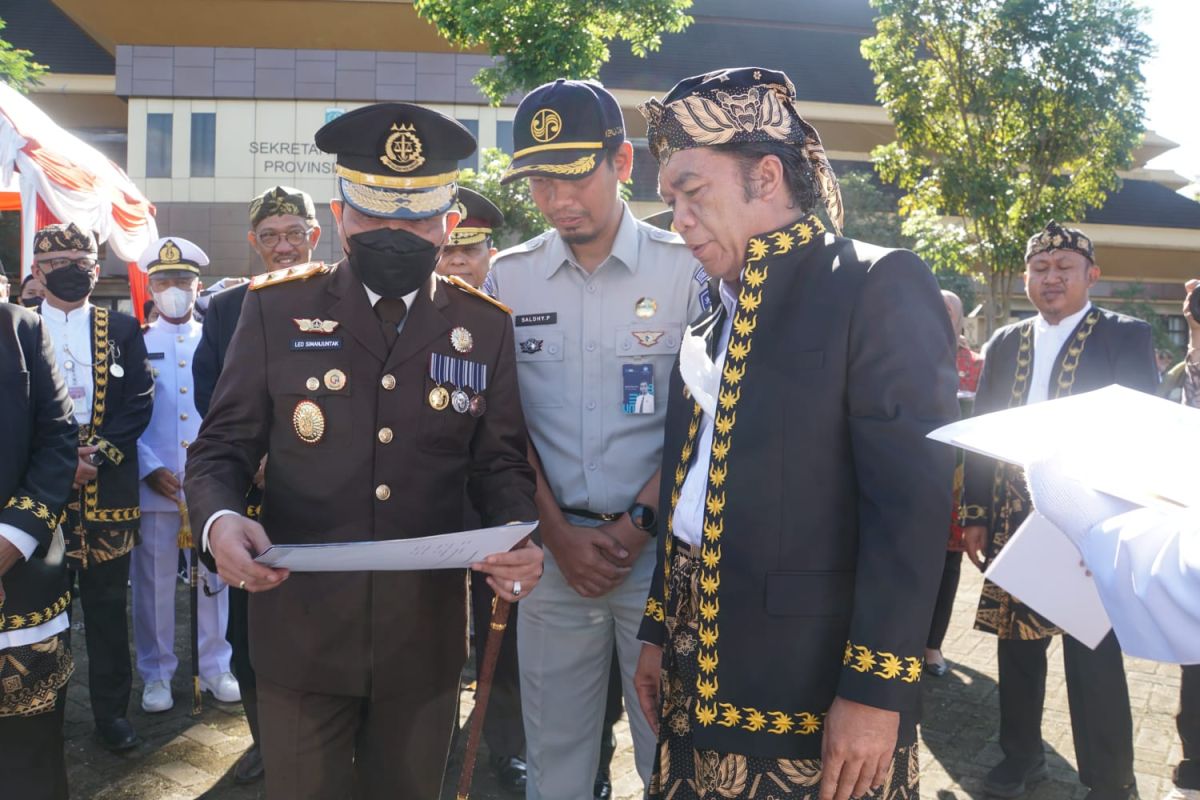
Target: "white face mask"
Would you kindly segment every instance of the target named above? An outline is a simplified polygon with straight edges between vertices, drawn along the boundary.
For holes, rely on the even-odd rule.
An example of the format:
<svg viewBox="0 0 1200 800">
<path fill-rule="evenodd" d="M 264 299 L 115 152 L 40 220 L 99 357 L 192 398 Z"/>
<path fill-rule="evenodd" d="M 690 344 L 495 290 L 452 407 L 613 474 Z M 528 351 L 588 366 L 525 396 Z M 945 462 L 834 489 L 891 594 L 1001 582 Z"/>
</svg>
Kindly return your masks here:
<svg viewBox="0 0 1200 800">
<path fill-rule="evenodd" d="M 165 290 L 153 293 L 155 303 L 162 315 L 175 319 L 180 319 L 188 315 L 195 301 L 196 293 L 194 289 L 183 289 L 176 287 L 172 287 Z"/>
</svg>

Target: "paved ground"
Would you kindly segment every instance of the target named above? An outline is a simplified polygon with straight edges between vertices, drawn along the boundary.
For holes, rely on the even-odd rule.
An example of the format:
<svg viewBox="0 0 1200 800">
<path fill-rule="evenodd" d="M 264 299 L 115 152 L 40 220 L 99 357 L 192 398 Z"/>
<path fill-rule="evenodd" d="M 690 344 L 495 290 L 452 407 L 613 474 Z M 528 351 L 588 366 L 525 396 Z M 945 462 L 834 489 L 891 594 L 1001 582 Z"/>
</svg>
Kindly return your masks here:
<svg viewBox="0 0 1200 800">
<path fill-rule="evenodd" d="M 70 687 L 66 729 L 70 785 L 73 798 L 104 800 L 255 800 L 266 796 L 261 787 L 236 787 L 232 782 L 231 767 L 250 742 L 241 709 L 207 702 L 200 717 L 190 717 L 190 695 L 184 674 L 175 680 L 176 708 L 162 715 L 144 715 L 139 708 L 141 683 L 135 678 L 131 717 L 146 742 L 127 756 L 115 756 L 102 749 L 94 740 L 86 690 L 86 659 L 81 638 L 75 638 L 79 667 Z M 954 668 L 946 678 L 924 680 L 926 719 L 922 732 L 922 792 L 927 799 L 982 798 L 982 776 L 998 760 L 995 640 L 971 629 L 974 606 L 979 593 L 980 577 L 967 565 L 945 651 Z M 1129 658 L 1127 668 L 1134 715 L 1137 777 L 1142 799 L 1159 800 L 1169 788 L 1171 768 L 1182 755 L 1174 725 L 1179 683 L 1179 668 Z M 1086 792 L 1076 778 L 1059 645 L 1053 645 L 1044 728 L 1052 779 L 1036 787 L 1029 800 L 1079 800 Z M 617 800 L 635 800 L 641 796 L 641 785 L 632 766 L 632 746 L 625 722 L 618 729 L 619 747 L 613 769 Z M 478 769 L 474 797 L 480 800 L 501 800 L 485 765 Z M 180 633 L 186 631 L 186 595 L 181 588 L 178 599 Z M 463 714 L 470 713 L 471 694 L 464 691 Z M 86 635 L 80 617 L 76 617 L 76 635 Z M 186 640 L 180 637 L 177 651 L 187 654 Z M 448 786 L 442 798 L 453 798 L 453 786 Z M 457 778 L 456 762 L 452 762 L 452 775 Z"/>
</svg>

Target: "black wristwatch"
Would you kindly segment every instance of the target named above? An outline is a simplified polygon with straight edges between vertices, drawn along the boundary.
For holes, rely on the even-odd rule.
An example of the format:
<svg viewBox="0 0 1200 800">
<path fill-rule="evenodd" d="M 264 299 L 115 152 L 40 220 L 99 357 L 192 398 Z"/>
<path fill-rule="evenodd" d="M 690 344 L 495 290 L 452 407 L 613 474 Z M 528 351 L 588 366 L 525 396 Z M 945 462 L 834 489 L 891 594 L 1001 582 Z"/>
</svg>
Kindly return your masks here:
<svg viewBox="0 0 1200 800">
<path fill-rule="evenodd" d="M 628 510 L 629 515 L 633 525 L 637 528 L 647 533 L 652 537 L 657 536 L 657 514 L 654 508 L 645 504 L 635 502 Z"/>
</svg>

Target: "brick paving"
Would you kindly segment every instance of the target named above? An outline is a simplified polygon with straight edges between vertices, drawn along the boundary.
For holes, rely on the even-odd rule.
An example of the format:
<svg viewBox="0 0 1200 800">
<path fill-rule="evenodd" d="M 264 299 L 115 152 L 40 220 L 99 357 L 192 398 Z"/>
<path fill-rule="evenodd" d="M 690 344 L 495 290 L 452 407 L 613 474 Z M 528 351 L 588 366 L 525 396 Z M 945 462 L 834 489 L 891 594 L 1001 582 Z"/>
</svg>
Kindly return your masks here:
<svg viewBox="0 0 1200 800">
<path fill-rule="evenodd" d="M 258 800 L 266 796 L 261 785 L 240 788 L 232 783 L 232 767 L 250 741 L 241 707 L 216 704 L 208 694 L 202 714 L 192 718 L 187 669 L 187 595 L 181 586 L 177 599 L 180 669 L 174 684 L 176 707 L 164 714 L 146 715 L 139 708 L 141 682 L 136 676 L 130 715 L 145 743 L 127 755 L 112 755 L 96 743 L 86 693 L 86 660 L 82 638 L 86 632 L 76 605 L 75 650 L 79 664 L 69 689 L 66 727 L 68 768 L 72 797 L 78 800 Z M 973 614 L 981 583 L 981 577 L 966 564 L 944 651 L 953 669 L 944 679 L 924 679 L 925 723 L 922 730 L 921 775 L 923 796 L 940 800 L 983 797 L 982 780 L 988 769 L 999 760 L 995 646 L 994 638 L 971 630 Z M 1128 658 L 1126 664 L 1133 710 L 1137 780 L 1142 799 L 1158 800 L 1169 790 L 1171 769 L 1182 755 L 1174 724 L 1179 686 L 1179 667 Z M 1051 646 L 1044 731 L 1051 777 L 1028 794 L 1029 800 L 1079 800 L 1087 793 L 1076 777 L 1060 645 Z M 619 747 L 612 767 L 616 800 L 638 800 L 642 788 L 632 765 L 632 747 L 627 725 L 623 720 L 617 730 Z M 481 760 L 473 794 L 479 800 L 504 799 Z M 464 720 L 473 703 L 469 692 L 464 691 L 462 711 Z M 443 800 L 453 799 L 453 779 L 443 793 Z M 451 776 L 457 778 L 458 753 L 451 763 Z"/>
</svg>

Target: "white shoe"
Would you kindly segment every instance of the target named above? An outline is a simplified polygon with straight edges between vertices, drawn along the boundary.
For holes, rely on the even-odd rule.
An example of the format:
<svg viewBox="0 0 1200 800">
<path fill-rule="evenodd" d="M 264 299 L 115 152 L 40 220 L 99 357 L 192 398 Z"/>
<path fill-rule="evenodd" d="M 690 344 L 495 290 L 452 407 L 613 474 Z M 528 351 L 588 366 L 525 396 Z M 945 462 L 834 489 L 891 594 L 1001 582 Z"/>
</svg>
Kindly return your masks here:
<svg viewBox="0 0 1200 800">
<path fill-rule="evenodd" d="M 209 691 L 217 701 L 227 703 L 235 703 L 241 701 L 240 687 L 235 677 L 229 672 L 224 672 L 216 676 L 212 677 L 201 676 L 200 683 L 202 691 Z"/>
<path fill-rule="evenodd" d="M 152 681 L 145 684 L 141 704 L 143 711 L 150 713 L 160 713 L 170 710 L 174 703 L 170 683 L 166 681 Z"/>
<path fill-rule="evenodd" d="M 1175 786 L 1165 797 L 1164 800 L 1200 800 L 1200 790 L 1196 789 L 1186 789 Z"/>
</svg>

